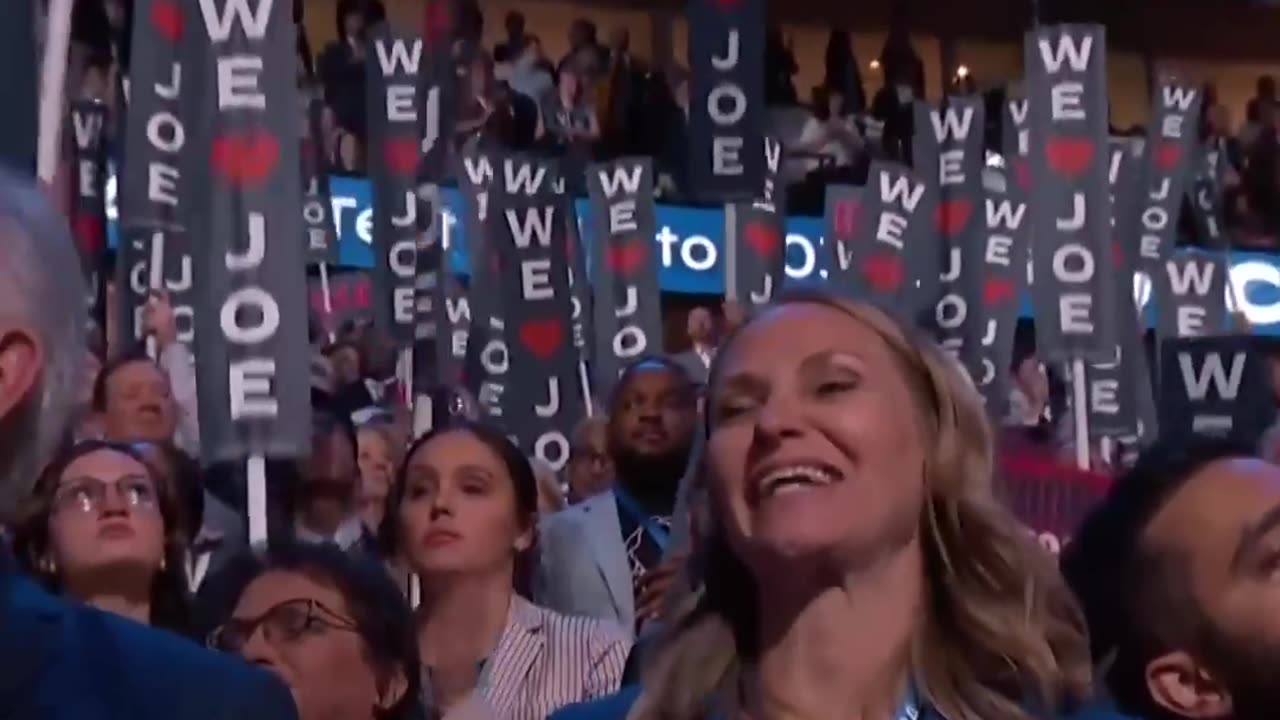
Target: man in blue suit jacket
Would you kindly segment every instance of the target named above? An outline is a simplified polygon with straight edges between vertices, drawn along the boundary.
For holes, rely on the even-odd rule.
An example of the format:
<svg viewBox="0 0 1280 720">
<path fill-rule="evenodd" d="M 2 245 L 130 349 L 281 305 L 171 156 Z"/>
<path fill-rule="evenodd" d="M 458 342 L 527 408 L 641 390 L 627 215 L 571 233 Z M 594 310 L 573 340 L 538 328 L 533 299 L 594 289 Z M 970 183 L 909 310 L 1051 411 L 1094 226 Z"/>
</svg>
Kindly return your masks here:
<svg viewBox="0 0 1280 720">
<path fill-rule="evenodd" d="M 297 714 L 288 691 L 274 679 L 236 659 L 208 651 L 187 640 L 51 596 L 18 574 L 6 548 L 0 543 L 0 718 L 11 720 L 294 720 Z M 88 353 L 84 345 L 85 291 L 79 260 L 66 225 L 37 190 L 0 171 L 0 525 L 11 520 L 18 502 L 28 495 L 40 471 L 67 435 Z"/>
</svg>

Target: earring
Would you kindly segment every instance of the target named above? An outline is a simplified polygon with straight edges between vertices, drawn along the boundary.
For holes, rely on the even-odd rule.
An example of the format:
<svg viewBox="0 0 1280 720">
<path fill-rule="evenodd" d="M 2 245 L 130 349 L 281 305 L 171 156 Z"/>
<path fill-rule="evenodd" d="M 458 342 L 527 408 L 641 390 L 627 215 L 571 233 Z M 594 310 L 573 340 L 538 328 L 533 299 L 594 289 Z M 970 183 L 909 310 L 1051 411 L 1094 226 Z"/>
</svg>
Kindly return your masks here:
<svg viewBox="0 0 1280 720">
<path fill-rule="evenodd" d="M 167 563 L 166 558 L 162 556 L 159 565 L 159 572 L 164 573 L 167 568 Z"/>
<path fill-rule="evenodd" d="M 56 576 L 58 568 L 56 562 L 51 558 L 46 556 L 39 562 L 39 569 L 45 574 L 51 576 Z"/>
</svg>

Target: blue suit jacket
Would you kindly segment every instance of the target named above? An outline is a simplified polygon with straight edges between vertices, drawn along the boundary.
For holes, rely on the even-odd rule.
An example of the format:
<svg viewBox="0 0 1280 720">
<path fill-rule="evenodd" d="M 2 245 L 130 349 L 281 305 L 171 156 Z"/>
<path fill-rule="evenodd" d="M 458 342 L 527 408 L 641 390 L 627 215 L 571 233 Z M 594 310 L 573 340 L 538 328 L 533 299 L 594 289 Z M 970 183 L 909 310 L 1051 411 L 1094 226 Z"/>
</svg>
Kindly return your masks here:
<svg viewBox="0 0 1280 720">
<path fill-rule="evenodd" d="M 0 549 L 0 718 L 7 720 L 297 720 L 291 695 L 277 680 L 242 661 L 207 650 L 183 638 L 54 597 L 15 573 L 11 562 Z"/>
<path fill-rule="evenodd" d="M 630 685 L 623 688 L 617 693 L 594 701 L 572 705 L 562 709 L 551 715 L 549 720 L 625 720 L 632 706 L 640 696 L 640 685 Z M 1072 715 L 1063 718 L 1063 720 L 1132 720 L 1100 705 L 1088 707 Z M 935 712 L 924 712 L 921 720 L 945 720 Z"/>
</svg>

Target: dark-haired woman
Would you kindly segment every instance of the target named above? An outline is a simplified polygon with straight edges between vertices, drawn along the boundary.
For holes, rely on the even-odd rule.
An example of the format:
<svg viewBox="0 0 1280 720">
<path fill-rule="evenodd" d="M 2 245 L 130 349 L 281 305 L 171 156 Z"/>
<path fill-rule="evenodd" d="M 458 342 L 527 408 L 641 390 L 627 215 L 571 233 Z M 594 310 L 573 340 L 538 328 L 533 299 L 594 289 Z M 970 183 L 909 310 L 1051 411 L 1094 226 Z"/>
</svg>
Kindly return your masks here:
<svg viewBox="0 0 1280 720">
<path fill-rule="evenodd" d="M 228 566 L 225 577 L 235 606 L 230 618 L 208 636 L 211 648 L 240 654 L 246 660 L 275 674 L 289 687 L 298 709 L 299 720 L 406 720 L 420 717 L 417 645 L 413 635 L 411 614 L 398 588 L 378 566 L 325 545 L 276 544 L 264 553 L 239 556 Z"/>
<path fill-rule="evenodd" d="M 82 442 L 58 455 L 38 480 L 33 494 L 21 511 L 14 542 L 15 552 L 30 572 L 51 590 L 142 623 L 186 634 L 190 621 L 185 564 L 187 532 L 183 509 L 168 484 L 161 480 L 138 450 L 130 446 L 97 441 Z"/>
<path fill-rule="evenodd" d="M 417 619 L 424 688 L 429 710 L 442 715 L 474 696 L 484 700 L 500 719 L 540 720 L 564 705 L 603 696 L 618 689 L 629 645 L 620 629 L 592 619 L 563 616 L 529 603 L 518 591 L 529 575 L 524 565 L 533 555 L 537 513 L 537 483 L 526 457 L 500 433 L 482 425 L 462 424 L 433 431 L 412 445 L 399 472 L 384 527 L 407 563 L 421 580 L 422 600 Z"/>
</svg>

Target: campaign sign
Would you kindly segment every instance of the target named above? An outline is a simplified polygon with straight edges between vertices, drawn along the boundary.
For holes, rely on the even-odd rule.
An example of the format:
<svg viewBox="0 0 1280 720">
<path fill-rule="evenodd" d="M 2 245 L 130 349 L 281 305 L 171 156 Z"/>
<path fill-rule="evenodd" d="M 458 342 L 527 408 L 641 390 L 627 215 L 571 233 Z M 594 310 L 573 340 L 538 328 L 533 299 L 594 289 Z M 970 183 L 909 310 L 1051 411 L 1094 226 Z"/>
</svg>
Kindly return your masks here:
<svg viewBox="0 0 1280 720">
<path fill-rule="evenodd" d="M 1202 93 L 1196 89 L 1164 79 L 1158 85 L 1153 103 L 1153 115 L 1147 137 L 1147 147 L 1144 153 L 1143 189 L 1138 237 L 1140 241 L 1140 269 L 1153 278 L 1171 254 L 1176 239 L 1178 219 L 1189 177 L 1192 171 Z"/>
<path fill-rule="evenodd" d="M 559 215 L 563 207 L 553 187 L 554 172 L 548 163 L 524 157 L 504 157 L 500 174 L 492 191 L 487 233 L 502 254 L 501 271 L 507 341 L 502 366 L 488 369 L 488 387 L 500 397 L 505 428 L 517 437 L 522 450 L 542 460 L 558 472 L 568 463 L 570 447 L 568 437 L 583 415 L 584 406 L 578 369 L 579 354 L 574 348 L 570 325 L 572 309 L 569 281 L 566 225 Z"/>
<path fill-rule="evenodd" d="M 367 155 L 374 202 L 374 318 L 379 327 L 404 346 L 412 343 L 415 331 L 415 288 L 417 235 L 429 221 L 419 216 L 425 209 L 417 193 L 421 140 L 421 120 L 418 93 L 423 50 L 422 39 L 396 34 L 384 26 L 373 31 L 366 56 L 369 134 Z"/>
<path fill-rule="evenodd" d="M 940 267 L 939 291 L 936 295 L 922 297 L 921 302 L 934 311 L 925 318 L 939 343 L 961 359 L 970 348 L 965 336 L 978 336 L 979 342 L 984 333 L 973 326 L 982 321 L 974 301 L 982 302 L 969 289 L 979 283 L 981 255 L 980 209 L 984 195 L 983 174 L 985 163 L 983 143 L 984 111 L 981 98 L 952 96 L 941 108 L 919 101 L 915 102 L 915 137 L 913 143 L 913 158 L 916 168 L 933 187 L 938 198 L 934 221 L 939 242 L 920 244 L 920 267 L 932 262 Z M 961 362 L 972 370 L 972 362 Z"/>
<path fill-rule="evenodd" d="M 855 276 L 858 270 L 853 261 L 857 239 L 857 225 L 861 210 L 863 187 L 831 184 L 826 186 L 823 229 L 825 238 L 824 264 L 827 269 L 827 286 L 832 292 L 842 295 L 851 295 L 860 282 Z"/>
<path fill-rule="evenodd" d="M 1032 296 L 1035 309 L 1038 349 L 1049 360 L 1076 358 L 1105 361 L 1115 354 L 1115 303 L 1109 247 L 1110 204 L 1106 162 L 1108 133 L 1104 28 L 1092 25 L 1060 25 L 1042 27 L 1028 33 L 1025 46 L 1028 78 L 1028 114 L 1034 146 L 1030 156 L 1031 184 L 1031 222 L 1033 267 Z"/>
<path fill-rule="evenodd" d="M 197 29 L 189 37 L 187 29 L 197 27 L 186 14 L 196 3 L 179 3 L 174 0 L 137 0 L 134 16 L 127 118 L 124 129 L 124 164 L 118 199 L 121 231 L 116 263 L 116 285 L 120 328 L 127 338 L 142 339 L 142 313 L 152 290 L 167 291 L 178 324 L 179 340 L 190 345 L 194 340 L 194 301 L 193 248 L 185 224 L 190 204 L 205 201 L 188 186 L 191 174 L 209 172 L 208 163 L 186 168 L 195 109 L 198 105 L 195 64 L 206 50 Z"/>
<path fill-rule="evenodd" d="M 96 100 L 80 100 L 71 105 L 69 117 L 73 182 L 69 218 L 88 292 L 86 303 L 89 317 L 105 332 L 105 317 L 106 283 L 103 277 L 103 263 L 106 251 L 105 185 L 107 174 L 104 129 L 106 118 L 106 104 Z"/>
<path fill-rule="evenodd" d="M 1163 263 L 1163 272 L 1159 279 L 1161 289 L 1160 308 L 1157 313 L 1159 334 L 1161 338 L 1203 337 L 1217 335 L 1227 330 L 1227 317 L 1225 301 L 1227 286 L 1227 268 L 1219 255 L 1196 251 L 1185 251 L 1171 257 Z"/>
<path fill-rule="evenodd" d="M 933 225 L 936 197 L 926 182 L 917 174 L 903 166 L 872 161 L 858 216 L 853 263 L 859 270 L 851 274 L 854 296 L 872 303 L 908 322 L 914 322 L 917 313 L 927 308 L 919 302 L 921 297 L 932 297 L 939 284 L 939 262 L 928 262 L 926 253 L 920 251 L 916 246 L 933 243 Z"/>
<path fill-rule="evenodd" d="M 1125 138 L 1111 138 L 1108 147 L 1108 177 L 1111 195 L 1111 247 L 1117 303 L 1117 344 L 1111 358 L 1086 365 L 1087 403 L 1090 436 L 1134 439 L 1142 431 L 1154 431 L 1150 414 L 1142 409 L 1150 406 L 1150 386 L 1146 353 L 1142 341 L 1139 313 L 1134 294 L 1134 282 L 1138 246 L 1127 247 L 1122 234 L 1136 205 L 1142 144 Z M 1147 384 L 1147 392 L 1141 392 L 1143 383 Z"/>
<path fill-rule="evenodd" d="M 441 182 L 448 176 L 449 166 L 450 134 L 448 129 L 454 127 L 458 81 L 453 54 L 453 47 L 458 16 L 455 0 L 421 0 L 424 11 L 422 39 L 425 61 L 419 72 L 422 124 L 420 178 L 432 182 Z"/>
<path fill-rule="evenodd" d="M 301 149 L 301 169 L 304 186 L 302 214 L 305 227 L 305 233 L 309 263 L 333 265 L 338 264 L 338 247 L 332 209 L 333 205 L 328 174 L 326 173 L 321 120 L 324 104 L 321 98 L 313 97 L 303 100 L 303 137 Z"/>
<path fill-rule="evenodd" d="M 592 165 L 587 174 L 587 184 L 594 222 L 590 225 L 591 269 L 595 296 L 594 307 L 595 350 L 593 356 L 594 394 L 598 397 L 609 397 L 621 371 L 638 358 L 661 351 L 663 332 L 660 304 L 652 301 L 659 293 L 657 262 L 651 237 L 654 233 L 653 175 L 651 161 L 641 158 L 624 158 L 605 165 Z"/>
<path fill-rule="evenodd" d="M 764 52 L 765 0 L 690 0 L 687 12 L 690 73 L 690 107 L 688 133 L 691 188 L 699 198 L 708 201 L 750 200 L 759 190 L 763 159 L 755 149 L 761 142 L 765 114 L 764 99 Z"/>
<path fill-rule="evenodd" d="M 1161 436 L 1165 438 L 1196 435 L 1234 438 L 1253 443 L 1273 421 L 1275 408 L 1266 359 L 1252 339 L 1238 336 L 1170 339 L 1161 343 L 1160 402 L 1160 418 Z"/>
<path fill-rule="evenodd" d="M 204 50 L 195 90 L 191 95 L 192 148 L 187 151 L 189 167 L 207 166 L 207 173 L 187 176 L 202 187 L 193 188 L 190 227 L 198 276 L 196 323 L 200 361 L 197 365 L 202 457 L 206 463 L 239 461 L 253 455 L 275 458 L 301 458 L 310 452 L 310 370 L 306 278 L 306 252 L 303 244 L 302 195 L 297 79 L 294 69 L 295 29 L 290 5 L 276 0 L 199 0 L 200 20 L 189 43 Z"/>
<path fill-rule="evenodd" d="M 1026 287 L 1026 261 L 1029 246 L 1027 205 L 1021 193 L 1002 193 L 988 186 L 982 199 L 978 241 L 951 250 L 950 256 L 955 260 L 942 276 L 950 291 L 937 303 L 936 326 L 953 334 L 942 341 L 943 347 L 955 352 L 984 399 L 991 417 L 1002 418 L 1006 411 L 1008 396 L 1008 378 L 1018 317 L 1019 299 Z"/>
<path fill-rule="evenodd" d="M 763 142 L 765 159 L 763 180 L 760 193 L 750 202 L 734 203 L 726 208 L 726 230 L 730 239 L 726 293 L 730 297 L 740 301 L 750 313 L 767 306 L 783 285 L 785 261 L 784 253 L 785 215 L 784 197 L 778 184 L 778 176 L 783 151 L 781 142 L 771 137 L 766 137 Z"/>
</svg>

